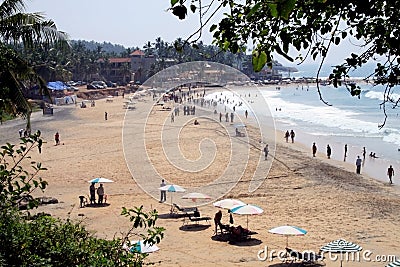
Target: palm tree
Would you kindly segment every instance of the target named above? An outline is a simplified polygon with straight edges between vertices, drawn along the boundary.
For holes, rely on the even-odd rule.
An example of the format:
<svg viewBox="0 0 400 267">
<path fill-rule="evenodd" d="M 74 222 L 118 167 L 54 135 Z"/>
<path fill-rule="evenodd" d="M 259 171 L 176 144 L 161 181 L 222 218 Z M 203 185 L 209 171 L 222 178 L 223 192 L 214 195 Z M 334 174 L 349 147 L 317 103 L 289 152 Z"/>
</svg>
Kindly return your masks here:
<svg viewBox="0 0 400 267">
<path fill-rule="evenodd" d="M 12 114 L 16 115 L 20 114 L 25 116 L 27 120 L 27 129 L 30 130 L 30 117 L 32 110 L 31 106 L 23 94 L 24 84 L 25 81 L 33 81 L 38 85 L 42 93 L 49 95 L 45 82 L 39 76 L 24 58 L 21 51 L 26 51 L 38 45 L 49 47 L 56 44 L 65 47 L 67 38 L 65 33 L 58 31 L 53 21 L 44 19 L 43 15 L 39 13 L 24 13 L 25 5 L 23 0 L 4 0 L 0 6 L 0 99 L 2 99 L 2 109 Z"/>
</svg>

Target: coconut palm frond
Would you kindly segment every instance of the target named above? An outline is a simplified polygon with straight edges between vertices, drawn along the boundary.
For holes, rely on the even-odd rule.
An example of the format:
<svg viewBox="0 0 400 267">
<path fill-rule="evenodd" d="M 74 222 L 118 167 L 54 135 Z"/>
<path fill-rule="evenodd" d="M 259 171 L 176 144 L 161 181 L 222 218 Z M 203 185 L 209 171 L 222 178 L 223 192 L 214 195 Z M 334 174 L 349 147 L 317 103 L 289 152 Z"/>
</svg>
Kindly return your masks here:
<svg viewBox="0 0 400 267">
<path fill-rule="evenodd" d="M 4 19 L 17 13 L 23 12 L 25 9 L 25 4 L 23 0 L 4 0 L 0 6 L 0 20 Z"/>
</svg>

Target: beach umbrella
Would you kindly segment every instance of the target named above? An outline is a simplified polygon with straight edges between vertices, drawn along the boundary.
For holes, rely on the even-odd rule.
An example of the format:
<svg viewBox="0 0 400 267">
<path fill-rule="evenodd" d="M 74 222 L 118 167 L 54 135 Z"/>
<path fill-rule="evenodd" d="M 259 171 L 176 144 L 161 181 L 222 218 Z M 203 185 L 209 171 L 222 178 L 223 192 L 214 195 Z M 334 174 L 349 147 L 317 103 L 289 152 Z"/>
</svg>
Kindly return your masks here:
<svg viewBox="0 0 400 267">
<path fill-rule="evenodd" d="M 172 192 L 185 192 L 185 189 L 182 187 L 178 185 L 170 184 L 172 185 L 166 185 L 164 186 L 159 188 L 159 190 L 163 191 Z M 173 205 L 172 200 L 172 194 L 170 194 L 171 196 L 171 205 Z"/>
<path fill-rule="evenodd" d="M 193 202 L 196 202 L 197 199 L 211 199 L 211 197 L 205 194 L 201 193 L 193 192 L 194 193 L 189 193 L 183 196 L 182 195 L 182 199 L 192 199 Z"/>
<path fill-rule="evenodd" d="M 301 236 L 306 234 L 308 232 L 305 230 L 295 226 L 291 226 L 285 225 L 286 226 L 281 226 L 270 229 L 268 232 L 275 234 L 283 235 L 287 237 L 286 247 L 288 247 L 288 237 L 291 236 Z"/>
<path fill-rule="evenodd" d="M 225 209 L 231 209 L 236 206 L 241 206 L 246 205 L 245 203 L 239 200 L 235 199 L 223 199 L 213 203 L 214 206 L 217 207 Z"/>
<path fill-rule="evenodd" d="M 343 239 L 340 239 L 333 241 L 322 247 L 319 249 L 323 252 L 336 253 L 340 253 L 341 255 L 341 267 L 342 267 L 343 255 L 344 254 L 358 252 L 362 250 L 362 247 L 358 245 Z"/>
<path fill-rule="evenodd" d="M 388 267 L 400 267 L 400 260 L 398 260 L 396 261 L 391 263 L 385 266 Z"/>
<path fill-rule="evenodd" d="M 92 183 L 110 183 L 115 182 L 111 180 L 106 178 L 98 177 L 99 178 L 95 178 L 87 182 Z"/>
<path fill-rule="evenodd" d="M 255 205 L 247 204 L 243 205 L 240 205 L 233 207 L 230 209 L 231 213 L 242 215 L 246 215 L 247 217 L 247 230 L 248 228 L 248 215 L 258 215 L 262 213 L 263 213 L 263 209 Z"/>
<path fill-rule="evenodd" d="M 123 246 L 123 248 L 129 250 L 130 252 L 147 253 L 151 253 L 159 250 L 159 247 L 156 245 L 155 244 L 151 245 L 146 243 L 146 245 L 143 240 L 136 240 L 134 241 L 130 241 L 130 246 L 126 245 Z"/>
</svg>

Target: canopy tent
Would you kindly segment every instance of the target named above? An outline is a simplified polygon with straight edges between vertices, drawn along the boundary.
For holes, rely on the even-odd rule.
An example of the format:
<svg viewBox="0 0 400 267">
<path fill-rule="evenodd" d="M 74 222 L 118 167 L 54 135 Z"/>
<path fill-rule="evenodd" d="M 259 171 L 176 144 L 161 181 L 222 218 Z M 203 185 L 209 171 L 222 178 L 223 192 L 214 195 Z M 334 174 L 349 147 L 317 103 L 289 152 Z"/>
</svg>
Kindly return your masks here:
<svg viewBox="0 0 400 267">
<path fill-rule="evenodd" d="M 56 81 L 54 82 L 49 82 L 47 83 L 47 87 L 51 90 L 64 90 L 70 88 L 67 85 L 60 81 Z"/>
</svg>

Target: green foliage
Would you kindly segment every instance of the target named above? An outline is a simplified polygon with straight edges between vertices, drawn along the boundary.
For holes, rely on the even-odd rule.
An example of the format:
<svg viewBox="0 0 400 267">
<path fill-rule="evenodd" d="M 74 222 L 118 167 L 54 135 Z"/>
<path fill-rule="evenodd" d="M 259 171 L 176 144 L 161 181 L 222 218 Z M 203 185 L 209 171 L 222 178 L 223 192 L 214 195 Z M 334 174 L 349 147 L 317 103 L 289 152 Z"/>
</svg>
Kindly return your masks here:
<svg viewBox="0 0 400 267">
<path fill-rule="evenodd" d="M 240 47 L 247 46 L 248 42 L 253 44 L 253 67 L 255 71 L 260 70 L 262 63 L 268 64 L 270 60 L 264 61 L 265 53 L 267 58 L 273 60 L 276 53 L 291 61 L 295 58 L 300 60 L 299 65 L 308 57 L 314 60 L 320 59 L 320 66 L 322 66 L 331 47 L 339 45 L 345 40 L 349 43 L 354 43 L 361 52 L 342 59 L 338 58 L 338 65 L 333 68 L 330 77 L 335 87 L 348 79 L 350 71 L 361 67 L 369 61 L 383 60 L 376 64 L 376 70 L 366 78 L 374 78 L 375 84 L 381 84 L 386 86 L 383 105 L 390 102 L 395 109 L 400 103 L 399 97 L 393 97 L 393 89 L 400 84 L 400 29 L 399 25 L 400 15 L 398 11 L 400 0 L 369 0 L 365 1 L 355 0 L 342 1 L 336 0 L 331 1 L 321 0 L 271 0 L 267 1 L 251 0 L 219 0 L 206 2 L 199 0 L 181 0 L 180 5 L 198 4 L 200 10 L 207 9 L 203 12 L 199 11 L 198 16 L 204 21 L 208 21 L 223 7 L 229 7 L 229 11 L 224 13 L 223 18 L 209 29 L 213 33 L 214 43 L 222 49 L 236 53 Z M 350 85 L 346 87 L 352 96 L 360 97 L 361 90 Z M 182 15 L 171 12 L 175 15 L 182 19 Z M 207 26 L 205 22 L 201 27 Z"/>
<path fill-rule="evenodd" d="M 38 13 L 24 13 L 25 5 L 23 0 L 8 0 L 2 2 L 0 6 L 0 96 L 4 101 L 4 108 L 9 114 L 18 115 L 22 114 L 27 117 L 27 128 L 30 129 L 30 115 L 32 110 L 27 100 L 25 99 L 23 91 L 25 89 L 24 82 L 31 82 L 38 85 L 45 94 L 49 95 L 45 82 L 40 77 L 24 57 L 23 52 L 29 53 L 30 49 L 36 47 L 64 47 L 68 44 L 64 41 L 68 38 L 65 33 L 58 31 L 53 21 L 44 19 L 42 15 Z"/>
<path fill-rule="evenodd" d="M 46 168 L 42 167 L 41 163 L 33 161 L 28 154 L 34 149 L 37 148 L 40 154 L 43 142 L 40 136 L 40 130 L 38 132 L 25 138 L 21 138 L 21 142 L 18 146 L 8 143 L 1 147 L 0 156 L 0 211 L 9 209 L 11 207 L 17 207 L 23 202 L 27 203 L 28 209 L 37 206 L 37 202 L 30 194 L 37 189 L 43 190 L 47 187 L 47 182 L 42 180 L 38 175 L 40 171 L 46 170 Z M 25 170 L 23 166 L 30 166 L 29 170 Z"/>
<path fill-rule="evenodd" d="M 106 240 L 97 238 L 88 232 L 82 224 L 69 221 L 63 221 L 47 216 L 41 216 L 31 221 L 23 219 L 16 211 L 9 210 L 6 212 L 0 212 L 0 241 L 2 245 L 0 248 L 0 266 L 50 266 L 54 267 L 59 266 L 105 266 L 109 267 L 126 266 L 141 266 L 146 263 L 145 260 L 147 255 L 129 251 L 123 248 L 123 239 Z"/>
<path fill-rule="evenodd" d="M 111 240 L 100 239 L 89 233 L 82 224 L 73 222 L 69 220 L 64 221 L 45 215 L 34 216 L 30 218 L 22 215 L 18 210 L 18 206 L 21 201 L 27 201 L 30 208 L 37 206 L 37 202 L 32 198 L 31 193 L 36 189 L 44 190 L 47 183 L 37 176 L 40 171 L 46 170 L 40 163 L 33 161 L 29 155 L 35 147 L 41 152 L 42 141 L 39 130 L 36 134 L 21 139 L 20 145 L 7 144 L 1 147 L 0 160 L 0 266 L 75 266 L 105 266 L 109 267 L 140 266 L 147 264 L 146 260 L 147 254 L 131 251 L 124 246 L 133 237 L 138 237 L 148 244 L 159 243 L 163 237 L 164 228 L 155 226 L 158 216 L 156 209 L 146 213 L 142 207 L 130 209 L 123 208 L 122 214 L 127 217 L 133 223 L 132 227 L 124 238 L 115 238 Z M 22 166 L 31 166 L 32 172 L 26 171 Z"/>
</svg>

